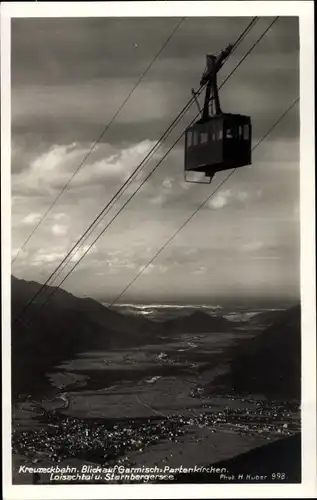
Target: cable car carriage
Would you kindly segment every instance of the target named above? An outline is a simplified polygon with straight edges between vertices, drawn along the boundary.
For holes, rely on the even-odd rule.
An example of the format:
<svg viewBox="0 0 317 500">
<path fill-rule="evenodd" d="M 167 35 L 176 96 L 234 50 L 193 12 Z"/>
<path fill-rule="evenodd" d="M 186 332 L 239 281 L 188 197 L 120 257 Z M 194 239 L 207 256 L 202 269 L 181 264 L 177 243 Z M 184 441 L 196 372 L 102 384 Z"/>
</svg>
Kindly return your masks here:
<svg viewBox="0 0 317 500">
<path fill-rule="evenodd" d="M 201 79 L 201 86 L 206 85 L 206 91 L 203 111 L 201 111 L 196 97 L 197 93 L 192 91 L 202 117 L 197 122 L 186 129 L 185 134 L 185 181 L 190 182 L 198 182 L 188 179 L 188 172 L 200 172 L 210 179 L 206 183 L 210 183 L 213 177 L 217 172 L 246 166 L 251 164 L 251 142 L 252 130 L 250 117 L 239 114 L 224 113 L 221 111 L 217 85 L 217 73 L 230 52 L 230 46 L 217 57 L 207 55 L 207 68 Z"/>
</svg>

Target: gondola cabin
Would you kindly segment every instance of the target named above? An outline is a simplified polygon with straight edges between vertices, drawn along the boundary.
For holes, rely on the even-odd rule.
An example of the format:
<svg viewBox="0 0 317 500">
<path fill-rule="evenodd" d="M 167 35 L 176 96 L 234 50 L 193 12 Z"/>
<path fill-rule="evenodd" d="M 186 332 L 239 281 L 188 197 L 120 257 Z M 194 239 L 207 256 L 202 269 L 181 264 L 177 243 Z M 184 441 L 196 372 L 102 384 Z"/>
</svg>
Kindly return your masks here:
<svg viewBox="0 0 317 500">
<path fill-rule="evenodd" d="M 203 109 L 201 111 L 197 98 L 198 92 L 192 91 L 202 117 L 194 124 L 187 128 L 185 132 L 185 160 L 184 164 L 185 180 L 188 180 L 186 174 L 190 171 L 203 173 L 211 180 L 217 172 L 246 166 L 251 164 L 251 144 L 252 134 L 250 117 L 239 114 L 225 113 L 221 110 L 217 84 L 217 73 L 232 50 L 233 46 L 229 45 L 219 56 L 207 55 L 207 67 L 200 81 L 201 89 L 205 88 L 205 96 Z"/>
<path fill-rule="evenodd" d="M 250 117 L 237 114 L 223 113 L 219 115 L 210 116 L 207 121 L 201 120 L 196 123 L 187 129 L 185 133 L 185 170 L 189 171 L 204 172 L 206 176 L 211 177 L 217 172 L 229 169 L 238 168 L 251 164 L 251 142 L 252 134 Z"/>
</svg>

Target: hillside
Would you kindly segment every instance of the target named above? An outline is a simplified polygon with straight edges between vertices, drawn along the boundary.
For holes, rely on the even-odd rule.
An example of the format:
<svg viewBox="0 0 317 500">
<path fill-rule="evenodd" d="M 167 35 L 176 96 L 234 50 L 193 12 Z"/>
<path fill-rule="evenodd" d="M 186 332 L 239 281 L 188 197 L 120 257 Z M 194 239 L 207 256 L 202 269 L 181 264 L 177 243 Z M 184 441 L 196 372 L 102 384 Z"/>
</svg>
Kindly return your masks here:
<svg viewBox="0 0 317 500">
<path fill-rule="evenodd" d="M 257 314 L 249 320 L 249 323 L 256 326 L 270 326 L 277 318 L 280 313 L 280 311 L 276 310 L 270 310 L 268 311 L 264 311 Z"/>
<path fill-rule="evenodd" d="M 283 484 L 288 483 L 301 483 L 301 434 L 296 435 L 278 440 L 255 448 L 249 451 L 229 459 L 212 464 L 215 469 L 227 469 L 227 475 L 231 477 L 230 483 L 249 484 L 254 483 L 259 484 L 260 481 L 255 478 L 258 476 L 266 477 L 265 483 L 273 483 L 278 481 L 277 477 L 283 477 Z M 219 483 L 224 481 L 220 479 L 220 474 L 200 473 L 178 474 L 175 482 L 188 483 Z M 238 479 L 239 475 L 243 475 L 243 479 Z M 279 476 L 276 471 L 283 471 Z M 247 479 L 251 477 L 253 480 Z"/>
<path fill-rule="evenodd" d="M 162 326 L 166 334 L 167 333 L 214 333 L 227 331 L 232 329 L 232 323 L 224 318 L 216 316 L 211 316 L 203 312 L 198 311 L 188 316 L 177 318 L 164 322 Z"/>
<path fill-rule="evenodd" d="M 42 285 L 12 277 L 11 283 L 12 313 L 12 392 L 14 396 L 20 393 L 39 391 L 46 384 L 45 374 L 51 370 L 62 361 L 74 357 L 77 353 L 94 350 L 104 350 L 122 347 L 133 346 L 160 341 L 160 335 L 171 335 L 181 333 L 215 333 L 226 330 L 232 327 L 230 322 L 222 318 L 212 317 L 202 312 L 196 312 L 187 317 L 178 318 L 161 323 L 155 323 L 141 316 L 121 314 L 117 311 L 111 310 L 91 298 L 79 298 L 61 289 L 46 286 L 23 317 L 23 322 L 14 322 L 14 320 L 39 290 Z M 55 289 L 55 293 L 45 306 L 41 306 Z"/>
<path fill-rule="evenodd" d="M 61 289 L 59 289 L 50 300 L 48 305 L 43 308 L 40 314 L 45 313 L 49 310 L 54 308 L 61 312 L 68 311 L 72 311 L 91 316 L 98 322 L 105 322 L 105 326 L 116 331 L 135 334 L 137 332 L 142 333 L 153 326 L 152 322 L 143 317 L 132 316 L 126 316 L 115 311 L 110 310 L 98 302 L 90 298 L 79 298 Z M 42 285 L 38 283 L 15 278 L 12 275 L 11 284 L 11 293 L 13 318 L 18 314 L 34 295 L 35 295 Z M 40 296 L 36 299 L 35 304 L 27 313 L 33 315 L 33 312 L 38 310 L 39 305 L 54 291 L 55 287 L 46 286 L 44 291 L 42 291 Z"/>
<path fill-rule="evenodd" d="M 300 399 L 301 389 L 301 310 L 299 305 L 278 314 L 274 322 L 259 335 L 235 347 L 231 354 L 230 373 L 226 376 L 219 378 L 209 390 L 215 390 L 215 386 L 229 388 L 240 394 L 262 394 L 272 398 L 293 398 Z"/>
<path fill-rule="evenodd" d="M 37 300 L 35 304 L 24 317 L 22 322 L 13 322 L 19 313 L 38 290 L 41 285 L 12 277 L 11 283 L 12 309 L 12 331 L 11 335 L 12 355 L 12 391 L 13 397 L 21 392 L 36 392 L 45 382 L 45 373 L 50 370 L 58 363 L 73 356 L 78 352 L 96 349 L 106 349 L 140 344 L 153 341 L 155 337 L 155 326 L 145 318 L 140 317 L 128 317 L 108 309 L 92 299 L 84 299 L 78 298 L 60 289 L 45 307 L 40 308 L 41 301 Z M 45 293 L 51 293 L 52 287 L 46 287 Z M 35 319 L 27 326 L 28 320 L 34 315 Z"/>
</svg>

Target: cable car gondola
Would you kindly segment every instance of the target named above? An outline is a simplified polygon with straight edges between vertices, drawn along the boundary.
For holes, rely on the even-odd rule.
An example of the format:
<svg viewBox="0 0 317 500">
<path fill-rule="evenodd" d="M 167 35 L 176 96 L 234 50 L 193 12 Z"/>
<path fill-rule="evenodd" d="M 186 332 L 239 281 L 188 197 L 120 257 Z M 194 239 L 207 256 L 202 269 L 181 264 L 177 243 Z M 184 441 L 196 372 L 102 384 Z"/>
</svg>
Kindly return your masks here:
<svg viewBox="0 0 317 500">
<path fill-rule="evenodd" d="M 198 182 L 188 180 L 187 173 L 191 171 L 204 173 L 209 179 L 209 183 L 217 172 L 246 166 L 251 164 L 251 140 L 252 130 L 250 117 L 241 114 L 223 113 L 221 109 L 217 85 L 217 73 L 231 50 L 231 45 L 218 56 L 207 55 L 207 68 L 201 79 L 201 86 L 206 85 L 204 107 L 201 113 L 201 118 L 194 124 L 185 130 L 185 161 L 184 170 L 186 182 Z M 197 94 L 193 91 L 195 99 Z"/>
</svg>

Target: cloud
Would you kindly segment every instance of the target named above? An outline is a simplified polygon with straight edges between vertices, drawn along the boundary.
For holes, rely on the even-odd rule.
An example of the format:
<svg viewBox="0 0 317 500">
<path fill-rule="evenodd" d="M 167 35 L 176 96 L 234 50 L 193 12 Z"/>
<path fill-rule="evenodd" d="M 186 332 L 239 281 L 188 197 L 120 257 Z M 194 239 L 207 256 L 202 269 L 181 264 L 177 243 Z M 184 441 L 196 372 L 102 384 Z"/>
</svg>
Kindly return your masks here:
<svg viewBox="0 0 317 500">
<path fill-rule="evenodd" d="M 172 160 L 164 167 L 161 168 L 156 177 L 151 177 L 144 187 L 144 190 L 150 203 L 154 205 L 163 206 L 173 210 L 172 214 L 176 214 L 180 207 L 189 207 L 189 209 L 194 202 L 195 205 L 195 199 L 191 197 L 191 193 L 195 193 L 195 189 L 194 185 L 184 182 L 182 175 L 182 162 L 183 160 L 178 151 L 178 156 L 175 160 L 175 164 Z M 170 170 L 175 170 L 175 177 L 165 177 L 161 182 L 160 177 Z M 199 190 L 195 194 L 199 195 Z M 200 200 L 198 197 L 198 204 Z"/>
<path fill-rule="evenodd" d="M 212 198 L 208 204 L 210 208 L 217 209 L 225 207 L 228 203 L 231 196 L 232 196 L 231 191 L 230 189 L 227 190 L 218 192 L 215 197 Z"/>
<path fill-rule="evenodd" d="M 217 210 L 225 207 L 229 205 L 245 205 L 249 202 L 262 197 L 262 189 L 257 189 L 252 191 L 248 191 L 241 189 L 237 188 L 233 189 L 231 188 L 217 192 L 215 196 L 211 198 L 208 204 L 209 208 Z"/>
<path fill-rule="evenodd" d="M 32 266 L 37 267 L 41 266 L 45 264 L 46 266 L 51 264 L 53 268 L 62 262 L 68 252 L 66 246 L 59 245 L 59 246 L 47 248 L 42 247 L 31 253 L 27 264 Z M 79 260 L 88 249 L 90 245 L 86 244 L 88 245 L 84 245 L 76 251 L 74 250 L 71 255 L 71 258 L 66 265 L 63 265 L 61 269 L 67 268 L 67 274 L 71 267 L 70 263 L 74 264 L 79 261 Z M 90 250 L 89 249 L 89 254 L 94 254 L 96 251 L 96 247 L 94 244 Z"/>
<path fill-rule="evenodd" d="M 199 250 L 198 251 L 197 247 L 190 247 L 183 249 L 183 255 L 188 256 L 192 255 L 196 255 L 197 254 Z"/>
<path fill-rule="evenodd" d="M 68 162 L 77 157 L 76 144 L 73 144 L 67 145 L 54 145 L 46 152 L 32 162 L 31 167 L 32 171 L 35 173 L 40 171 L 44 177 L 55 171 L 61 164 L 67 158 Z"/>
<path fill-rule="evenodd" d="M 205 266 L 201 266 L 199 267 L 192 272 L 192 274 L 196 275 L 200 275 L 205 273 L 207 269 Z"/>
<path fill-rule="evenodd" d="M 163 193 L 150 199 L 150 202 L 154 205 L 158 205 L 160 206 L 165 204 L 167 200 L 167 196 Z"/>
<path fill-rule="evenodd" d="M 249 194 L 246 192 L 242 191 L 237 194 L 237 200 L 243 202 L 248 200 L 249 198 Z"/>
<path fill-rule="evenodd" d="M 116 75 L 122 76 L 127 74 L 136 76 L 141 73 L 176 25 L 177 20 L 173 18 L 104 18 L 90 19 L 73 18 L 69 19 L 36 18 L 12 19 L 12 63 L 13 80 L 17 85 L 35 81 L 58 84 L 65 82 L 75 85 L 81 82 L 99 78 L 110 78 Z M 158 71 L 163 72 L 167 63 L 166 71 L 170 73 L 179 62 L 184 73 L 190 71 L 193 65 L 195 72 L 201 72 L 206 48 L 215 46 L 217 51 L 228 44 L 227 33 L 231 33 L 234 40 L 244 30 L 248 21 L 245 17 L 217 17 L 187 18 L 168 45 L 156 65 L 151 69 L 150 76 Z M 298 51 L 298 17 L 280 19 L 257 48 L 257 56 L 252 64 L 263 65 L 268 49 L 273 45 L 276 53 L 280 54 L 283 58 Z M 244 54 L 245 49 L 243 43 L 231 57 L 240 59 Z M 263 23 L 259 22 L 252 32 L 253 36 L 260 34 L 263 28 Z M 266 63 L 265 70 L 271 67 Z"/>
<path fill-rule="evenodd" d="M 94 141 L 111 119 L 140 76 L 175 25 L 175 19 L 104 19 L 93 20 L 65 19 L 14 19 L 12 26 L 12 95 L 13 137 L 23 140 L 27 137 L 33 142 L 33 147 L 42 142 Z M 246 18 L 187 18 L 183 24 L 124 107 L 107 133 L 108 142 L 122 142 L 122 138 L 137 142 L 146 137 L 152 139 L 162 133 L 188 101 L 191 88 L 197 84 L 205 62 L 206 47 L 214 46 L 220 49 L 227 44 L 225 33 L 240 33 L 246 25 Z M 228 111 L 244 112 L 253 116 L 254 135 L 260 137 L 285 108 L 298 92 L 298 19 L 285 18 L 279 20 L 257 47 L 256 57 L 251 55 L 244 64 L 242 72 L 235 72 L 233 93 L 231 84 L 225 85 L 221 91 L 221 98 Z M 225 77 L 244 54 L 245 49 L 243 43 L 223 67 Z M 251 32 L 254 37 L 262 32 L 264 18 Z M 288 118 L 283 126 L 293 129 L 292 120 Z M 137 39 L 138 49 L 130 42 Z M 268 67 L 275 72 L 273 80 Z"/>
<path fill-rule="evenodd" d="M 30 260 L 30 265 L 35 266 L 40 266 L 43 264 L 57 263 L 63 259 L 65 255 L 63 251 L 57 250 L 49 252 L 47 249 L 41 248 L 40 248 L 33 254 Z"/>
<path fill-rule="evenodd" d="M 12 249 L 12 256 L 13 260 L 19 253 L 19 261 L 25 262 L 25 259 L 28 257 L 29 253 L 28 251 L 19 247 Z"/>
<path fill-rule="evenodd" d="M 75 145 L 54 145 L 49 148 L 36 157 L 30 160 L 23 170 L 17 171 L 12 180 L 12 194 L 16 193 L 25 197 L 36 194 L 40 196 L 50 194 L 55 185 L 59 185 L 61 182 L 65 183 L 70 179 L 69 171 L 78 160 L 81 153 Z"/>
<path fill-rule="evenodd" d="M 150 195 L 150 204 L 157 205 L 161 206 L 167 203 L 170 199 L 175 198 L 178 186 L 175 188 L 175 178 L 171 177 L 165 177 L 163 181 L 161 182 L 161 186 L 153 186 L 152 189 L 155 193 L 154 192 L 154 196 Z"/>
<path fill-rule="evenodd" d="M 166 177 L 163 181 L 162 183 L 162 187 L 167 190 L 168 190 L 172 189 L 175 179 L 171 177 Z"/>
<path fill-rule="evenodd" d="M 62 212 L 60 212 L 56 214 L 52 214 L 54 215 L 52 216 L 54 220 L 58 221 L 62 219 L 68 218 L 67 214 Z"/>
<path fill-rule="evenodd" d="M 113 270 L 118 269 L 116 270 L 125 269 L 135 269 L 137 266 L 137 264 L 131 260 L 127 258 L 123 258 L 116 257 L 109 259 L 105 259 L 106 264 Z"/>
<path fill-rule="evenodd" d="M 147 275 L 152 274 L 152 272 L 157 271 L 161 274 L 165 274 L 169 269 L 169 266 L 161 264 L 156 264 L 150 263 L 145 269 L 144 266 L 140 266 L 139 273 L 142 269 L 142 273 L 140 274 Z"/>
<path fill-rule="evenodd" d="M 36 223 L 71 177 L 175 25 L 175 19 L 15 19 L 12 25 L 12 195 L 12 245 L 15 250 L 21 246 Z M 131 288 L 136 299 L 140 290 L 147 301 L 158 295 L 164 300 L 181 296 L 210 295 L 210 279 L 215 293 L 226 289 L 231 294 L 237 279 L 252 291 L 255 285 L 264 292 L 264 282 L 282 289 L 297 272 L 295 260 L 299 238 L 296 227 L 298 215 L 292 208 L 298 200 L 298 136 L 299 114 L 297 106 L 253 154 L 253 167 L 240 170 L 210 201 L 164 252 L 143 274 L 154 273 Z M 190 89 L 197 84 L 205 62 L 206 47 L 215 47 L 216 52 L 226 45 L 228 31 L 237 37 L 248 23 L 245 18 L 207 18 L 187 19 L 147 74 L 65 192 L 15 263 L 21 276 L 37 280 L 47 277 L 48 268 L 56 266 L 164 132 L 190 98 Z M 210 187 L 185 183 L 183 178 L 184 144 L 182 139 L 112 226 L 76 270 L 66 289 L 81 293 L 117 295 L 195 210 L 222 178 L 218 174 Z M 222 88 L 221 100 L 227 111 L 252 115 L 254 145 L 283 113 L 298 93 L 298 19 L 281 18 L 258 45 L 257 54 L 246 59 L 243 72 L 236 72 L 233 83 Z M 169 148 L 198 111 L 193 105 L 177 127 L 164 142 L 164 149 Z M 115 213 L 154 165 L 152 161 L 131 184 L 109 216 Z M 227 76 L 246 50 L 243 43 L 224 66 L 221 80 Z M 255 39 L 265 29 L 266 20 L 261 19 L 249 36 Z M 85 245 L 72 260 L 77 262 L 89 246 Z M 275 255 L 281 255 L 284 260 L 275 262 Z M 274 68 L 274 79 L 268 69 Z"/>
<path fill-rule="evenodd" d="M 95 244 L 91 246 L 90 244 L 86 244 L 88 245 L 84 245 L 79 248 L 74 250 L 72 253 L 71 262 L 78 262 L 86 253 L 93 254 L 97 252 L 97 248 Z"/>
<path fill-rule="evenodd" d="M 67 234 L 68 228 L 69 227 L 65 225 L 55 224 L 54 224 L 51 229 L 52 233 L 56 236 L 62 236 L 66 234 Z"/>
<path fill-rule="evenodd" d="M 23 218 L 22 223 L 22 224 L 27 225 L 33 225 L 39 221 L 41 217 L 41 214 L 39 213 L 31 213 L 27 215 L 27 216 Z"/>
<path fill-rule="evenodd" d="M 54 145 L 35 159 L 31 161 L 27 169 L 17 173 L 12 180 L 12 193 L 26 196 L 35 194 L 40 195 L 52 195 L 63 189 L 66 184 L 70 183 L 67 191 L 80 188 L 86 191 L 90 188 L 95 187 L 99 188 L 110 182 L 124 182 L 133 172 L 152 149 L 156 142 L 144 140 L 139 143 L 131 145 L 125 148 L 115 148 L 107 144 L 100 144 L 87 160 L 83 162 L 91 148 L 75 143 L 68 145 Z M 56 217 L 63 217 L 59 213 Z M 78 173 L 73 177 L 78 168 Z"/>
<path fill-rule="evenodd" d="M 241 249 L 242 251 L 251 252 L 257 251 L 264 248 L 265 244 L 261 241 L 251 241 L 247 243 L 243 245 L 242 245 Z"/>
</svg>

